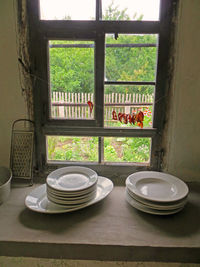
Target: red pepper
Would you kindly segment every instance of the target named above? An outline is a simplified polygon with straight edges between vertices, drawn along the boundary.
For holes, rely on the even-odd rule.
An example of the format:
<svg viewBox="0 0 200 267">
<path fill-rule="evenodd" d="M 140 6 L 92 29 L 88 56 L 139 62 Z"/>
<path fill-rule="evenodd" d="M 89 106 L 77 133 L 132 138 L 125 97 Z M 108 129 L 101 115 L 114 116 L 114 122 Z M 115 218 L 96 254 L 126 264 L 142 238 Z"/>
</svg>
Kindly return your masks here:
<svg viewBox="0 0 200 267">
<path fill-rule="evenodd" d="M 113 110 L 112 113 L 112 117 L 113 115 L 112 119 L 114 120 L 118 120 L 117 119 L 122 123 L 127 124 L 129 122 L 131 124 L 135 124 L 137 121 L 137 126 L 141 127 L 142 128 L 143 128 L 144 114 L 141 110 L 138 114 L 132 113 L 132 117 L 131 114 L 127 114 L 119 112 L 117 117 L 116 111 Z"/>
<path fill-rule="evenodd" d="M 93 107 L 93 103 L 90 101 L 88 101 L 87 104 L 88 104 L 90 109 L 90 113 L 92 113 Z"/>
<path fill-rule="evenodd" d="M 142 122 L 144 119 L 144 115 L 142 111 L 140 111 L 136 116 L 136 121 L 138 122 Z"/>
<path fill-rule="evenodd" d="M 123 113 L 123 115 L 124 123 L 127 124 L 128 122 L 128 114 Z"/>
<path fill-rule="evenodd" d="M 133 112 L 131 120 L 132 124 L 135 124 L 136 118 L 136 116 Z"/>
<path fill-rule="evenodd" d="M 129 123 L 132 124 L 132 118 L 130 114 L 127 114 L 128 120 Z"/>
<path fill-rule="evenodd" d="M 120 111 L 118 114 L 118 118 L 121 123 L 122 123 L 123 115 Z"/>
<path fill-rule="evenodd" d="M 112 119 L 114 120 L 117 120 L 117 116 L 116 111 L 112 111 L 112 117 L 113 115 Z"/>
</svg>

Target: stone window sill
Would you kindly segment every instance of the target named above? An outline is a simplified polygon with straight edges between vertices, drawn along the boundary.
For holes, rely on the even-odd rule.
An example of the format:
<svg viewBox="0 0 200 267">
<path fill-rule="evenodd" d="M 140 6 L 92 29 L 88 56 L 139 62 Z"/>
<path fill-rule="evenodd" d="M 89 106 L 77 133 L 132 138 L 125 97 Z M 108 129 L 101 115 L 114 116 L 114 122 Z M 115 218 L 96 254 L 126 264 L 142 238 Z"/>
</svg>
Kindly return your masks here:
<svg viewBox="0 0 200 267">
<path fill-rule="evenodd" d="M 168 216 L 159 216 L 147 214 L 138 211 L 125 202 L 125 191 L 123 186 L 116 186 L 109 196 L 102 201 L 94 205 L 78 211 L 68 213 L 52 215 L 35 213 L 27 209 L 24 204 L 25 197 L 37 184 L 31 187 L 21 188 L 12 188 L 9 200 L 0 206 L 0 256 L 7 256 L 47 258 L 60 258 L 84 260 L 135 261 L 183 262 L 200 262 L 200 203 L 199 199 L 200 191 L 200 184 L 196 183 L 189 183 L 190 192 L 188 202 L 184 209 L 177 214 Z"/>
</svg>

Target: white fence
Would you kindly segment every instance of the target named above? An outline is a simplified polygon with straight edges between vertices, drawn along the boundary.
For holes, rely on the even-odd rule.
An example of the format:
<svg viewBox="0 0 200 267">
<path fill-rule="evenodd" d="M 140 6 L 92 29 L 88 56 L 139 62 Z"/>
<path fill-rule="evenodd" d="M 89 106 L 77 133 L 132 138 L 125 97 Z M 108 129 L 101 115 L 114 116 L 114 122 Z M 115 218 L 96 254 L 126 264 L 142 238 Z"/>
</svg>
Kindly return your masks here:
<svg viewBox="0 0 200 267">
<path fill-rule="evenodd" d="M 92 118 L 93 115 L 90 112 L 89 107 L 87 103 L 89 101 L 94 102 L 94 97 L 92 93 L 86 93 L 56 92 L 52 92 L 52 96 L 51 103 L 52 105 L 51 114 L 53 118 L 80 119 L 87 119 Z M 105 121 L 111 120 L 112 116 L 112 111 L 115 110 L 117 114 L 119 112 L 129 114 L 127 113 L 137 112 L 139 108 L 140 110 L 152 105 L 153 105 L 153 94 L 148 95 L 140 94 L 130 94 L 113 93 L 109 94 L 104 94 L 104 104 L 105 106 L 104 111 L 104 115 Z"/>
</svg>

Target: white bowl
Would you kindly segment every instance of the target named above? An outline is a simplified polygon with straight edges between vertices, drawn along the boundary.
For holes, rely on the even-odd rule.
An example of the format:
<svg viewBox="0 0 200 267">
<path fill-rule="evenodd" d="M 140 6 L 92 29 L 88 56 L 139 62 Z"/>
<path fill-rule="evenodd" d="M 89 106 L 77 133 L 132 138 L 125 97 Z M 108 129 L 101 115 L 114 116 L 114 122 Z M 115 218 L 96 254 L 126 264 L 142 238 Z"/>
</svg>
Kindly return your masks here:
<svg viewBox="0 0 200 267">
<path fill-rule="evenodd" d="M 12 174 L 11 170 L 5 167 L 1 166 L 0 167 L 0 204 L 1 204 L 7 200 L 10 194 L 10 186 L 11 182 Z"/>
</svg>

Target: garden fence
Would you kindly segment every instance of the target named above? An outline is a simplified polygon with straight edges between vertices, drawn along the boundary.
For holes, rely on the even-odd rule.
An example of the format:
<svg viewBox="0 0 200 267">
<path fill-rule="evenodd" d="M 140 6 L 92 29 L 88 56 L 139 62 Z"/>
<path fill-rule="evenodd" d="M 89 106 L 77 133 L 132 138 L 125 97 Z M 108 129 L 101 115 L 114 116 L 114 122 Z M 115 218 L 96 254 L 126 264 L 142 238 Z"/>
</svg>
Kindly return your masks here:
<svg viewBox="0 0 200 267">
<path fill-rule="evenodd" d="M 88 119 L 92 118 L 92 114 L 87 103 L 89 101 L 94 102 L 94 97 L 93 93 L 83 93 L 61 92 L 56 91 L 51 93 L 51 106 L 52 104 L 51 114 L 53 118 L 76 119 Z M 104 120 L 109 122 L 112 118 L 112 112 L 114 109 L 118 115 L 119 112 L 129 114 L 138 112 L 138 110 L 143 110 L 149 106 L 153 106 L 153 94 L 145 95 L 147 94 L 130 94 L 114 93 L 104 94 L 104 102 L 105 106 L 104 111 Z"/>
</svg>

